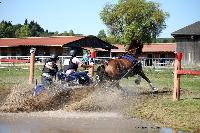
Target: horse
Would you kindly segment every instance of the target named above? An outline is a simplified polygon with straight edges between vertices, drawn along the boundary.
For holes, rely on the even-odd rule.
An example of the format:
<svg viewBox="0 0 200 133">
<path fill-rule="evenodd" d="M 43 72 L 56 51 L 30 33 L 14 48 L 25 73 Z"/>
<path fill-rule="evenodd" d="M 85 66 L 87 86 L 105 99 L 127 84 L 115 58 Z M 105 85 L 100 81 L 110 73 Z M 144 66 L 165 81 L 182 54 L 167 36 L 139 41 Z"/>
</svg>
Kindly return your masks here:
<svg viewBox="0 0 200 133">
<path fill-rule="evenodd" d="M 143 44 L 138 40 L 133 40 L 130 45 L 129 44 L 127 48 L 126 46 L 126 51 L 127 51 L 124 55 L 114 59 L 112 59 L 105 63 L 101 65 L 97 68 L 97 70 L 96 74 L 99 84 L 104 85 L 107 81 L 111 81 L 111 83 L 109 87 L 113 87 L 115 86 L 120 89 L 121 89 L 121 86 L 119 84 L 120 79 L 127 77 L 127 78 L 131 76 L 138 75 L 138 77 L 135 81 L 136 84 L 140 84 L 141 80 L 141 78 L 145 79 L 148 84 L 149 84 L 150 88 L 153 92 L 157 92 L 159 90 L 155 87 L 154 87 L 152 83 L 143 71 L 141 61 L 140 63 L 138 58 L 142 52 Z"/>
</svg>

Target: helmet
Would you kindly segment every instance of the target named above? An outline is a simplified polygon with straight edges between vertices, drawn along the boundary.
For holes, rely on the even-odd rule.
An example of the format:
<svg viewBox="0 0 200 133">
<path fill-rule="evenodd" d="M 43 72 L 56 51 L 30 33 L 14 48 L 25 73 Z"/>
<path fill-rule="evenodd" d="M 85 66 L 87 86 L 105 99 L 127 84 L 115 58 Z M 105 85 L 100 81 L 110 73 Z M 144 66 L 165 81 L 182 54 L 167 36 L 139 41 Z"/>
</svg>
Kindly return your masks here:
<svg viewBox="0 0 200 133">
<path fill-rule="evenodd" d="M 58 56 L 56 54 L 52 54 L 50 58 L 53 60 L 58 60 Z"/>
<path fill-rule="evenodd" d="M 77 53 L 77 51 L 73 49 L 71 50 L 70 51 L 70 56 L 75 57 Z"/>
</svg>

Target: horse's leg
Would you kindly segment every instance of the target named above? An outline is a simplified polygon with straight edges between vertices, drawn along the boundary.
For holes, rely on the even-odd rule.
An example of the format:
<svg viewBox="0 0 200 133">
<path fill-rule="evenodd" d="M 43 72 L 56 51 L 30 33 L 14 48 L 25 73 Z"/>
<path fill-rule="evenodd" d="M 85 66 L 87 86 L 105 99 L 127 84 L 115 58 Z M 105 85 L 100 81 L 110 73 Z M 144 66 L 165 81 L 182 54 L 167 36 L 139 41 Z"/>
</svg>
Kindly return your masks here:
<svg viewBox="0 0 200 133">
<path fill-rule="evenodd" d="M 126 92 L 123 88 L 119 83 L 118 81 L 115 86 L 116 86 L 118 90 L 121 90 L 123 94 L 126 94 Z"/>
<path fill-rule="evenodd" d="M 155 87 L 154 87 L 152 83 L 149 79 L 144 73 L 145 72 L 141 71 L 137 74 L 139 75 L 148 82 L 148 83 L 150 87 L 153 91 L 157 91 L 159 90 Z"/>
<path fill-rule="evenodd" d="M 139 85 L 140 85 L 141 79 L 142 78 L 138 73 L 137 75 L 137 79 L 135 81 L 136 84 Z"/>
</svg>

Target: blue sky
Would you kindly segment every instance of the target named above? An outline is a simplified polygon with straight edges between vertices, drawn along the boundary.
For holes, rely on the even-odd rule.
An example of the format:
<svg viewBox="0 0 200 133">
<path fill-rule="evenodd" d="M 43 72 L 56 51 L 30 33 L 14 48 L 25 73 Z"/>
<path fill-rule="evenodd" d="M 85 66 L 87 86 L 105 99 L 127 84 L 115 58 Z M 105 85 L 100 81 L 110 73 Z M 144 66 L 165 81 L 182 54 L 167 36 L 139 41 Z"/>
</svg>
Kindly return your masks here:
<svg viewBox="0 0 200 133">
<path fill-rule="evenodd" d="M 16 24 L 21 23 L 22 25 L 27 17 L 28 21 L 34 20 L 37 21 L 45 30 L 62 32 L 71 30 L 72 29 L 74 33 L 78 33 L 86 35 L 97 35 L 99 31 L 103 29 L 107 31 L 106 27 L 100 19 L 99 13 L 107 2 L 115 4 L 119 0 L 1 0 L 0 7 L 0 21 L 4 20 L 8 21 L 12 21 L 12 24 Z M 166 21 L 167 27 L 159 37 L 171 37 L 171 33 L 177 30 L 195 22 L 200 20 L 200 10 L 199 6 L 200 4 L 200 0 L 151 0 L 161 4 L 161 9 L 167 12 L 169 12 L 170 16 Z"/>
</svg>

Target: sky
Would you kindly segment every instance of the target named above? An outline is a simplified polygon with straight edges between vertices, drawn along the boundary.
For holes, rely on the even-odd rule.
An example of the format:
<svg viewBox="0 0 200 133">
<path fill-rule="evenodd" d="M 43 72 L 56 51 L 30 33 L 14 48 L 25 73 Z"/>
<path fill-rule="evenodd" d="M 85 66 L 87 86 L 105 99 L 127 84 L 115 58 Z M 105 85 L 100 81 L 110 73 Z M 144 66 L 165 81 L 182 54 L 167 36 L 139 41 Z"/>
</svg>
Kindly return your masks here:
<svg viewBox="0 0 200 133">
<path fill-rule="evenodd" d="M 75 34 L 92 35 L 97 35 L 101 29 L 108 30 L 101 19 L 99 14 L 101 10 L 102 10 L 106 3 L 116 4 L 119 0 L 0 0 L 0 21 L 4 20 L 13 22 L 11 24 L 23 24 L 26 18 L 29 22 L 33 20 L 37 22 L 41 27 L 50 32 L 54 32 L 57 31 L 61 33 L 65 31 L 73 30 Z M 161 7 L 160 8 L 164 11 L 169 13 L 170 17 L 166 20 L 167 28 L 163 30 L 159 37 L 164 38 L 171 37 L 171 33 L 175 31 L 200 20 L 200 0 L 150 0 L 152 1 L 160 3 Z"/>
</svg>

